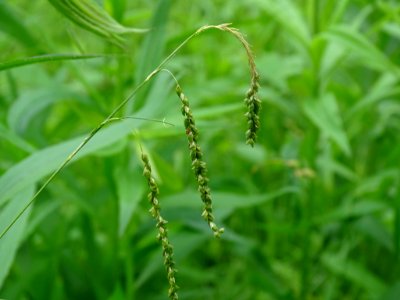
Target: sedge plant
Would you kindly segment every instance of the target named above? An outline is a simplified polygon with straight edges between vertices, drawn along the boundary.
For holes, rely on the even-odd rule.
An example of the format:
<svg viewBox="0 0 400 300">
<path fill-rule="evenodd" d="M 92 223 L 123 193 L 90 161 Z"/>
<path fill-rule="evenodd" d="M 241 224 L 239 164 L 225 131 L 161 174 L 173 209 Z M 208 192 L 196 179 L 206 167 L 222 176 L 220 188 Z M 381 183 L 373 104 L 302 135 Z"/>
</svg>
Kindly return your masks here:
<svg viewBox="0 0 400 300">
<path fill-rule="evenodd" d="M 0 234 L 0 240 L 51 182 L 102 128 L 111 122 L 120 120 L 125 118 L 118 118 L 117 115 L 127 103 L 133 99 L 140 89 L 144 87 L 149 81 L 153 79 L 176 54 L 182 48 L 191 40 L 200 34 L 211 29 L 216 29 L 228 33 L 236 38 L 240 42 L 244 49 L 247 56 L 251 75 L 250 86 L 245 98 L 245 103 L 247 110 L 245 114 L 248 126 L 246 133 L 246 143 L 254 147 L 257 136 L 257 132 L 260 126 L 259 118 L 259 114 L 261 107 L 261 102 L 258 97 L 259 77 L 256 67 L 253 54 L 247 41 L 240 31 L 230 26 L 230 24 L 221 24 L 219 25 L 207 25 L 200 28 L 188 37 L 174 50 L 151 72 L 146 77 L 143 81 L 138 84 L 131 94 L 116 107 L 101 123 L 97 125 L 77 147 L 70 154 L 54 172 L 53 172 L 25 206 L 21 209 L 12 221 L 5 228 Z M 212 209 L 212 204 L 211 191 L 208 183 L 207 166 L 203 158 L 203 153 L 198 143 L 199 135 L 192 112 L 189 105 L 189 100 L 183 92 L 181 87 L 176 80 L 176 92 L 181 102 L 182 106 L 181 110 L 184 120 L 184 125 L 188 143 L 192 167 L 198 185 L 198 189 L 204 206 L 202 216 L 206 221 L 211 229 L 215 237 L 220 237 L 224 230 L 223 228 L 219 228 L 216 224 Z M 173 253 L 172 246 L 168 239 L 167 230 L 166 226 L 167 222 L 160 214 L 159 191 L 156 183 L 151 173 L 151 168 L 149 160 L 146 154 L 142 153 L 142 160 L 144 164 L 144 175 L 148 183 L 149 189 L 149 200 L 152 207 L 150 210 L 151 214 L 156 220 L 156 225 L 159 231 L 158 238 L 162 244 L 165 268 L 166 268 L 169 285 L 169 295 L 170 299 L 178 299 L 175 275 L 176 271 L 173 259 Z M 64 1 L 56 2 L 52 1 L 52 3 L 62 3 L 69 4 L 74 3 L 74 1 Z"/>
</svg>

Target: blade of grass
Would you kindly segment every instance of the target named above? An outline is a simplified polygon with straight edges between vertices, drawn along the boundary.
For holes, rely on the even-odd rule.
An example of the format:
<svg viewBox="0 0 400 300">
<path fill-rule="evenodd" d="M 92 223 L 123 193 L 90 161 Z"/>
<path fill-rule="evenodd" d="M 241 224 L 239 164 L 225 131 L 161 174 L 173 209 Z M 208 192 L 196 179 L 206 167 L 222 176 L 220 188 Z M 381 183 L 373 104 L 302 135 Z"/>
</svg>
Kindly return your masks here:
<svg viewBox="0 0 400 300">
<path fill-rule="evenodd" d="M 69 60 L 76 60 L 96 58 L 104 57 L 109 55 L 103 54 L 88 54 L 84 55 L 74 54 L 46 54 L 42 55 L 22 58 L 10 61 L 2 62 L 0 64 L 0 72 L 6 70 L 33 64 L 40 63 L 56 61 Z"/>
<path fill-rule="evenodd" d="M 32 153 L 37 149 L 19 136 L 14 132 L 5 127 L 4 125 L 0 123 L 0 138 L 7 140 L 7 141 L 28 153 Z"/>
<path fill-rule="evenodd" d="M 362 59 L 364 63 L 374 69 L 384 72 L 390 72 L 398 78 L 400 77 L 400 71 L 399 67 L 392 63 L 388 57 L 362 34 L 355 30 L 351 26 L 343 25 L 338 25 L 333 27 L 329 30 L 321 35 L 321 36 L 329 41 L 336 43 L 348 49 L 351 49 L 358 57 Z"/>
<path fill-rule="evenodd" d="M 0 289 L 3 284 L 5 279 L 7 276 L 17 251 L 20 244 L 23 238 L 27 221 L 30 214 L 30 210 L 26 210 L 19 220 L 15 224 L 11 230 L 0 241 Z M 3 232 L 4 230 L 13 219 L 18 212 L 25 206 L 34 193 L 34 189 L 33 185 L 29 185 L 14 196 L 14 199 L 0 212 L 0 231 Z"/>
<path fill-rule="evenodd" d="M 284 29 L 299 41 L 304 48 L 308 49 L 311 39 L 311 34 L 309 29 L 302 15 L 300 10 L 294 1 L 284 0 L 255 0 L 260 6 L 264 8 L 268 15 L 272 18 Z"/>
<path fill-rule="evenodd" d="M 324 134 L 335 142 L 346 155 L 351 155 L 351 150 L 347 135 L 343 128 L 342 122 L 340 117 L 340 113 L 337 105 L 336 100 L 333 94 L 329 94 L 322 97 L 317 101 L 308 101 L 304 103 L 304 109 L 306 114 L 310 119 L 321 131 Z"/>
<path fill-rule="evenodd" d="M 18 18 L 14 12 L 6 1 L 0 1 L 0 30 L 6 33 L 17 40 L 22 44 L 30 48 L 39 48 L 38 46 L 39 44 L 36 39 L 26 26 L 21 22 L 21 18 Z"/>
<path fill-rule="evenodd" d="M 49 0 L 50 3 L 62 14 L 70 20 L 82 28 L 106 39 L 117 46 L 123 47 L 124 40 L 121 36 L 122 34 L 131 33 L 142 33 L 148 30 L 126 27 L 120 24 L 115 20 L 101 7 L 95 2 L 91 0 Z"/>
<path fill-rule="evenodd" d="M 28 186 L 38 181 L 56 169 L 65 159 L 72 150 L 82 141 L 82 137 L 78 137 L 44 149 L 37 151 L 9 169 L 0 177 L 0 205 L 4 204 L 9 198 L 13 197 Z M 76 159 L 87 156 L 104 147 L 112 144 L 129 134 L 133 130 L 134 126 L 126 126 L 128 124 L 120 123 L 112 125 L 101 132 Z"/>
<path fill-rule="evenodd" d="M 11 130 L 17 133 L 24 132 L 34 118 L 42 111 L 59 101 L 72 101 L 85 102 L 85 99 L 77 93 L 68 90 L 63 86 L 55 82 L 52 86 L 47 88 L 28 91 L 20 95 L 13 103 L 10 107 L 7 117 L 8 124 Z"/>
<path fill-rule="evenodd" d="M 119 209 L 118 228 L 118 232 L 119 236 L 123 235 L 130 220 L 140 200 L 143 196 L 146 190 L 146 188 L 143 182 L 141 174 L 132 170 L 128 167 L 124 167 L 116 170 L 114 176 L 117 189 Z"/>
<path fill-rule="evenodd" d="M 326 267 L 330 271 L 337 276 L 343 277 L 345 279 L 361 287 L 376 297 L 381 295 L 385 291 L 386 287 L 385 283 L 377 276 L 376 276 L 362 265 L 352 260 L 342 258 L 335 254 L 331 254 L 325 253 L 322 258 L 322 262 Z"/>
<path fill-rule="evenodd" d="M 157 63 L 161 60 L 164 51 L 166 38 L 165 33 L 171 4 L 170 0 L 160 0 L 152 20 L 151 27 L 152 29 L 146 36 L 138 58 L 138 63 L 135 74 L 135 82 L 139 82 L 157 66 Z M 138 101 L 127 106 L 126 111 L 127 113 L 131 113 L 133 108 L 136 110 L 142 107 L 147 97 L 143 97 L 148 90 L 144 89 L 138 96 Z"/>
</svg>

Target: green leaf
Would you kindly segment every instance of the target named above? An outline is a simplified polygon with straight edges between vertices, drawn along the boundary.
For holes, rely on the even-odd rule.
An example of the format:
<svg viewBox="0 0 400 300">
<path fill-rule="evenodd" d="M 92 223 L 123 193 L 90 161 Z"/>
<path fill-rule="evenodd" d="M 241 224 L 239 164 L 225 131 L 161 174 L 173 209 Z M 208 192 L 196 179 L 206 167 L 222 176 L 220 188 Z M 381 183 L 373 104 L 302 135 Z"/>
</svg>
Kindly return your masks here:
<svg viewBox="0 0 400 300">
<path fill-rule="evenodd" d="M 336 43 L 345 48 L 352 50 L 355 55 L 362 60 L 365 65 L 368 65 L 372 68 L 384 72 L 390 72 L 396 76 L 396 77 L 400 77 L 400 69 L 394 64 L 390 60 L 387 56 L 363 35 L 352 28 L 352 27 L 344 25 L 336 25 L 321 35 L 321 36 L 331 42 Z"/>
<path fill-rule="evenodd" d="M 0 123 L 0 138 L 7 140 L 7 141 L 28 153 L 33 153 L 36 149 L 35 147 L 20 137 L 14 132 L 5 127 L 4 125 Z"/>
<path fill-rule="evenodd" d="M 118 231 L 119 236 L 123 235 L 130 220 L 139 202 L 142 198 L 146 190 L 145 181 L 140 171 L 137 170 L 137 168 L 131 168 L 128 166 L 117 169 L 114 173 L 114 176 L 116 184 L 117 189 L 119 210 Z"/>
<path fill-rule="evenodd" d="M 36 152 L 10 168 L 0 177 L 0 206 L 10 198 L 14 196 L 22 190 L 41 179 L 55 170 L 82 141 L 85 137 L 78 137 L 41 150 Z M 133 122 L 128 120 L 120 123 L 111 125 L 97 133 L 93 138 L 77 155 L 74 161 L 91 154 L 109 145 L 118 141 L 128 135 L 134 128 L 138 128 L 142 121 L 137 121 Z"/>
<path fill-rule="evenodd" d="M 152 20 L 151 26 L 152 30 L 146 36 L 140 51 L 140 54 L 138 60 L 138 65 L 136 69 L 135 78 L 136 82 L 142 81 L 161 61 L 165 46 L 165 37 L 166 26 L 168 19 L 171 2 L 170 0 L 160 0 L 157 7 Z"/>
<path fill-rule="evenodd" d="M 279 25 L 293 36 L 298 39 L 303 46 L 307 49 L 311 39 L 311 34 L 305 20 L 304 19 L 299 8 L 297 6 L 295 1 L 283 0 L 255 0 L 267 13 L 270 17 L 276 21 Z"/>
<path fill-rule="evenodd" d="M 177 191 L 182 189 L 184 185 L 181 178 L 180 174 L 175 170 L 173 165 L 169 162 L 164 159 L 159 155 L 154 152 L 151 154 L 152 164 L 154 167 L 155 171 L 159 176 L 159 183 L 166 185 L 168 189 Z"/>
<path fill-rule="evenodd" d="M 263 76 L 270 84 L 275 86 L 278 89 L 283 92 L 289 92 L 288 81 L 289 78 L 300 74 L 304 67 L 304 61 L 300 56 L 296 55 L 289 56 L 285 55 L 285 56 L 279 54 L 275 52 L 270 53 L 258 57 L 257 61 L 257 65 L 260 70 L 264 70 L 265 74 Z"/>
<path fill-rule="evenodd" d="M 355 182 L 358 178 L 357 174 L 347 166 L 335 160 L 328 158 L 321 157 L 317 159 L 318 164 L 327 171 L 338 175 L 350 181 L 354 181 Z"/>
<path fill-rule="evenodd" d="M 112 12 L 113 17 L 118 21 L 122 21 L 124 13 L 126 9 L 127 4 L 127 0 L 110 0 L 106 2 L 106 4 L 109 3 L 110 8 Z"/>
<path fill-rule="evenodd" d="M 10 61 L 2 62 L 0 64 L 0 72 L 5 70 L 24 66 L 34 64 L 47 62 L 67 60 L 74 60 L 87 59 L 103 57 L 108 56 L 103 54 L 89 54 L 85 55 L 71 54 L 48 54 L 44 55 L 30 57 L 27 57 Z"/>
<path fill-rule="evenodd" d="M 285 187 L 276 191 L 268 193 L 256 195 L 240 195 L 240 194 L 212 191 L 213 206 L 215 214 L 218 218 L 224 218 L 231 214 L 236 209 L 256 206 L 273 200 L 274 199 L 289 194 L 294 194 L 299 192 L 298 188 L 290 187 Z M 163 207 L 173 209 L 177 207 L 197 208 L 201 206 L 201 200 L 198 192 L 190 189 L 182 193 L 163 198 Z"/>
<path fill-rule="evenodd" d="M 377 276 L 372 273 L 362 265 L 354 261 L 349 259 L 345 259 L 337 255 L 325 253 L 321 259 L 326 268 L 336 275 L 342 277 L 350 282 L 359 286 L 366 290 L 367 292 L 376 297 L 382 294 L 386 287 L 384 282 Z"/>
<path fill-rule="evenodd" d="M 370 193 L 378 192 L 382 184 L 387 181 L 391 181 L 395 184 L 400 177 L 400 172 L 396 169 L 387 169 L 385 170 L 381 170 L 376 174 L 362 180 L 358 186 L 356 186 L 352 192 L 353 196 L 356 197 L 363 196 Z"/>
<path fill-rule="evenodd" d="M 61 206 L 62 202 L 60 201 L 53 201 L 53 199 L 50 200 L 43 203 L 39 203 L 35 205 L 35 209 L 31 215 L 30 218 L 29 222 L 24 234 L 24 239 L 25 239 L 30 235 L 35 232 L 36 229 L 43 220 L 48 216 L 58 209 Z M 24 201 L 30 200 L 30 198 L 28 199 L 24 199 Z"/>
<path fill-rule="evenodd" d="M 347 119 L 351 119 L 357 112 L 364 110 L 377 103 L 388 98 L 397 97 L 400 93 L 400 87 L 398 83 L 398 78 L 389 73 L 383 73 L 380 78 L 376 81 L 360 100 L 349 110 L 346 116 Z"/>
<path fill-rule="evenodd" d="M 362 200 L 357 202 L 348 204 L 348 203 L 343 204 L 342 206 L 338 208 L 321 215 L 315 218 L 315 221 L 319 223 L 325 223 L 334 222 L 351 218 L 359 218 L 378 212 L 380 212 L 391 208 L 385 204 L 378 201 Z"/>
<path fill-rule="evenodd" d="M 320 80 L 323 81 L 329 81 L 330 77 L 329 77 L 333 72 L 335 70 L 342 66 L 341 65 L 340 63 L 344 58 L 347 52 L 346 51 L 343 47 L 333 43 L 329 43 L 325 48 L 325 49 L 322 55 L 319 71 L 318 75 Z"/>
<path fill-rule="evenodd" d="M 0 1 L 0 30 L 6 33 L 13 38 L 17 40 L 22 44 L 30 48 L 39 48 L 39 43 L 34 37 L 26 26 L 21 22 L 21 18 L 18 18 L 6 1 Z"/>
<path fill-rule="evenodd" d="M 115 20 L 102 8 L 93 0 L 49 0 L 50 3 L 62 14 L 80 27 L 105 38 L 111 42 L 119 46 L 123 46 L 124 39 L 121 36 L 121 34 L 134 33 L 142 33 L 148 30 L 126 27 L 120 24 Z"/>
<path fill-rule="evenodd" d="M 400 24 L 396 23 L 387 23 L 383 26 L 383 30 L 392 36 L 399 40 L 400 40 Z"/>
<path fill-rule="evenodd" d="M 309 119 L 319 128 L 324 135 L 333 140 L 346 155 L 351 155 L 351 150 L 346 132 L 344 131 L 340 114 L 334 95 L 330 94 L 326 94 L 316 101 L 314 100 L 310 100 L 304 103 L 304 110 Z"/>
<path fill-rule="evenodd" d="M 330 17 L 330 23 L 333 24 L 334 24 L 340 21 L 340 20 L 343 16 L 345 12 L 345 10 L 349 2 L 349 0 L 338 0 L 334 2 L 336 2 L 336 5 L 334 10 Z"/>
<path fill-rule="evenodd" d="M 367 216 L 362 218 L 354 224 L 355 229 L 356 229 L 361 233 L 371 238 L 375 242 L 385 248 L 391 252 L 393 252 L 394 249 L 392 237 L 388 231 L 378 219 L 372 216 Z"/>
<path fill-rule="evenodd" d="M 388 289 L 381 298 L 378 299 L 380 300 L 398 300 L 400 293 L 400 281 L 396 281 L 393 285 L 388 288 Z"/>
<path fill-rule="evenodd" d="M 146 35 L 137 60 L 138 63 L 135 74 L 135 82 L 140 83 L 151 72 L 159 65 L 163 56 L 165 47 L 166 37 L 165 33 L 171 4 L 171 0 L 160 0 L 153 17 L 151 25 L 152 30 Z M 152 84 L 151 86 L 145 89 L 138 94 L 138 101 L 127 105 L 126 110 L 129 114 L 132 110 L 132 106 L 136 109 L 143 107 L 145 100 L 150 99 L 144 96 L 149 89 L 154 85 Z M 155 100 L 159 103 L 159 99 L 152 99 Z"/>
<path fill-rule="evenodd" d="M 32 208 L 28 208 L 24 213 L 2 239 L 0 239 L 0 289 L 3 284 L 5 279 L 6 278 L 11 267 L 19 246 L 23 239 L 26 225 Z M 19 213 L 29 201 L 33 195 L 34 189 L 33 184 L 16 194 L 12 200 L 0 211 L 0 232 L 2 232 L 12 221 L 17 213 Z"/>
<path fill-rule="evenodd" d="M 172 245 L 174 245 L 174 256 L 177 263 L 181 261 L 204 243 L 209 237 L 209 235 L 202 233 L 201 234 L 197 233 L 190 232 L 190 233 L 185 232 L 181 232 L 170 236 L 170 240 Z M 146 261 L 148 262 L 145 266 L 141 271 L 139 276 L 135 281 L 136 289 L 143 285 L 146 281 L 150 279 L 153 274 L 158 270 L 163 268 L 162 257 L 161 251 L 158 249 L 152 253 L 150 258 Z"/>
<path fill-rule="evenodd" d="M 75 100 L 81 100 L 82 98 L 77 94 L 65 89 L 57 84 L 53 84 L 52 86 L 47 88 L 24 92 L 14 101 L 9 110 L 8 115 L 8 125 L 15 133 L 23 133 L 29 125 L 30 121 L 39 113 L 51 105 L 59 101 L 72 99 Z"/>
</svg>

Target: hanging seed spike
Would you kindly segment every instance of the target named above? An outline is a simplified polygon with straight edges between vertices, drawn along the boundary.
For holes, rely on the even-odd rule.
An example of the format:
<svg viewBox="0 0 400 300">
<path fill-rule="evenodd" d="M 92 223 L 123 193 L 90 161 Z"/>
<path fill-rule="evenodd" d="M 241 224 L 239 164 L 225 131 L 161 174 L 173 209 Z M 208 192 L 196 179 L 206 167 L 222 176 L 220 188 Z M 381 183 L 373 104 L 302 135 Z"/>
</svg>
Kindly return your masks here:
<svg viewBox="0 0 400 300">
<path fill-rule="evenodd" d="M 173 248 L 169 241 L 168 236 L 168 231 L 166 226 L 168 222 L 161 216 L 159 202 L 157 198 L 159 194 L 159 190 L 157 184 L 155 180 L 151 175 L 151 168 L 149 160 L 147 155 L 142 152 L 141 157 L 144 165 L 144 169 L 143 174 L 147 181 L 150 191 L 148 195 L 149 201 L 151 205 L 150 213 L 156 221 L 156 226 L 158 229 L 158 233 L 156 237 L 160 242 L 162 246 L 162 251 L 164 259 L 164 265 L 167 272 L 167 277 L 169 284 L 168 295 L 171 300 L 178 300 L 178 293 L 177 295 L 178 288 L 175 277 L 176 272 L 175 265 L 173 258 Z"/>
<path fill-rule="evenodd" d="M 247 119 L 248 123 L 248 129 L 246 132 L 246 143 L 253 147 L 256 141 L 257 137 L 257 132 L 259 128 L 260 124 L 259 117 L 259 113 L 261 109 L 261 102 L 258 98 L 257 94 L 258 90 L 258 82 L 254 82 L 246 95 L 245 102 L 247 107 L 247 111 L 245 115 Z M 258 81 L 258 75 L 256 79 Z"/>
<path fill-rule="evenodd" d="M 207 222 L 216 237 L 219 237 L 223 231 L 223 229 L 219 229 L 214 222 L 214 217 L 212 213 L 212 201 L 208 184 L 209 180 L 206 175 L 207 171 L 206 163 L 202 160 L 203 154 L 200 147 L 197 143 L 198 137 L 198 130 L 195 125 L 195 121 L 189 105 L 189 100 L 184 94 L 180 86 L 176 85 L 176 92 L 182 104 L 181 112 L 184 118 L 184 125 L 188 141 L 188 145 L 190 152 L 190 157 L 192 161 L 192 168 L 198 184 L 198 189 L 204 205 L 202 216 Z"/>
<path fill-rule="evenodd" d="M 249 64 L 251 77 L 250 88 L 246 93 L 245 102 L 247 109 L 248 115 L 246 115 L 247 120 L 251 120 L 254 125 L 249 126 L 246 132 L 246 144 L 254 146 L 255 142 L 257 138 L 257 134 L 259 127 L 259 114 L 261 107 L 261 102 L 258 97 L 258 93 L 260 78 L 256 68 L 255 59 L 254 55 L 251 49 L 250 45 L 243 34 L 237 29 L 229 26 L 231 24 L 223 24 L 212 27 L 228 32 L 237 38 L 245 49 Z M 206 26 L 201 29 L 209 28 Z"/>
</svg>

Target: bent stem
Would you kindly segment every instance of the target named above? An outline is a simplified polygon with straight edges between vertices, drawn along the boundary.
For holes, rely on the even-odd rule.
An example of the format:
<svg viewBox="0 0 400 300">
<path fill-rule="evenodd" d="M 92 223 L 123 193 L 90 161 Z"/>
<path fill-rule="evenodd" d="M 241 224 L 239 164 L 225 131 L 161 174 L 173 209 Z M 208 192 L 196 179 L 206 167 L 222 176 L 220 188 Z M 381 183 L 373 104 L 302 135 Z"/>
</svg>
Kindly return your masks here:
<svg viewBox="0 0 400 300">
<path fill-rule="evenodd" d="M 94 136 L 99 131 L 115 117 L 128 102 L 132 100 L 140 89 L 146 84 L 158 73 L 162 70 L 163 66 L 175 56 L 178 51 L 192 39 L 201 33 L 210 29 L 216 29 L 227 32 L 235 36 L 245 48 L 249 63 L 251 75 L 251 87 L 249 91 L 254 95 L 257 95 L 257 90 L 259 77 L 255 67 L 254 57 L 252 53 L 249 45 L 242 34 L 236 29 L 228 26 L 231 24 L 222 24 L 218 25 L 207 25 L 200 28 L 187 38 L 176 48 L 140 83 L 136 87 L 130 95 L 126 98 L 112 111 L 108 117 L 91 131 L 88 135 L 71 153 L 66 159 L 49 177 L 30 200 L 16 216 L 10 224 L 0 233 L 0 239 L 4 236 L 15 223 L 48 185 L 65 167 Z M 257 97 L 253 97 L 249 101 L 245 101 L 249 109 L 254 108 L 248 112 L 252 119 L 248 120 L 249 126 L 249 133 L 247 133 L 247 143 L 253 145 L 254 143 L 256 132 L 259 126 L 257 122 L 260 103 Z"/>
</svg>

